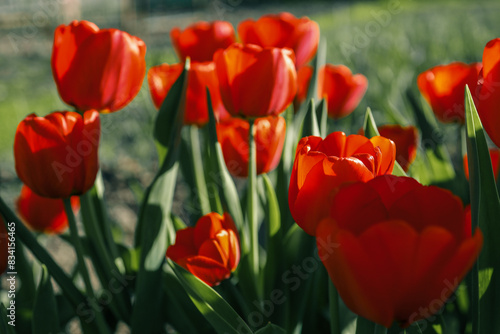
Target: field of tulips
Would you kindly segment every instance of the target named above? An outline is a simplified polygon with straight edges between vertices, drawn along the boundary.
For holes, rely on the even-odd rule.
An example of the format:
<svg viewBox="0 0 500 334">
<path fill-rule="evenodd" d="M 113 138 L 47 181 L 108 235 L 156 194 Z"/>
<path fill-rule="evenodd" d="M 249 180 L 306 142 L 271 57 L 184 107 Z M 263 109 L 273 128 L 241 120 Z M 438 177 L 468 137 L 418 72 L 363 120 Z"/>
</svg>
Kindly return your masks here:
<svg viewBox="0 0 500 334">
<path fill-rule="evenodd" d="M 53 28 L 48 78 L 63 106 L 49 111 L 39 107 L 27 111 L 17 123 L 7 146 L 13 156 L 0 165 L 15 171 L 15 199 L 0 192 L 0 333 L 250 333 L 411 334 L 500 333 L 500 207 L 498 175 L 500 171 L 500 36 L 495 35 L 499 5 L 458 3 L 452 10 L 441 3 L 420 5 L 394 0 L 373 5 L 363 3 L 308 17 L 280 11 L 244 18 L 226 9 L 227 20 L 196 21 L 169 30 L 172 55 L 149 45 L 138 32 L 99 26 L 89 20 L 66 22 Z M 131 214 L 116 214 L 119 192 L 109 192 L 113 170 L 123 177 L 121 169 L 133 174 L 125 183 L 136 204 Z M 127 117 L 138 109 L 135 100 L 150 104 L 135 121 L 137 131 L 126 134 Z M 49 245 L 55 240 L 63 244 L 71 260 L 65 264 Z M 120 137 L 120 148 L 109 146 L 112 136 Z M 453 19 L 440 15 L 445 7 L 453 13 Z"/>
</svg>

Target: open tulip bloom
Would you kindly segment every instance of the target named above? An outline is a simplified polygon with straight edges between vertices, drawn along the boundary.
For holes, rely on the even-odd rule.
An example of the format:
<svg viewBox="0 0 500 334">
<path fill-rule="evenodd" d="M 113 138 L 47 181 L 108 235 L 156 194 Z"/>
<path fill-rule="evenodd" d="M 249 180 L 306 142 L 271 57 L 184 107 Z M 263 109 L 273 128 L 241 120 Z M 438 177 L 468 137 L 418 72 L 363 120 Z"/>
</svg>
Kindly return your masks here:
<svg viewBox="0 0 500 334">
<path fill-rule="evenodd" d="M 500 333 L 500 200 L 498 194 L 499 152 L 488 146 L 499 145 L 500 88 L 500 39 L 491 40 L 484 49 L 482 63 L 438 65 L 416 76 L 413 89 L 399 94 L 411 117 L 403 120 L 389 101 L 373 113 L 367 107 L 361 131 L 359 117 L 350 117 L 351 122 L 337 122 L 356 108 L 368 87 L 368 79 L 354 67 L 324 64 L 317 22 L 282 12 L 242 21 L 237 27 L 239 44 L 231 22 L 197 22 L 171 31 L 172 51 L 180 57 L 177 64 L 148 64 L 147 81 L 156 118 L 151 133 L 158 160 L 154 176 L 143 190 L 136 181 L 133 191 L 138 200 L 134 236 L 120 232 L 121 215 L 109 214 L 104 195 L 110 179 L 106 164 L 100 165 L 101 120 L 130 103 L 140 90 L 146 71 L 146 44 L 139 38 L 117 29 L 101 29 L 86 20 L 56 27 L 51 62 L 58 94 L 73 111 L 30 110 L 15 131 L 13 152 L 20 196 L 6 201 L 0 195 L 0 272 L 8 282 L 0 298 L 0 333 L 62 333 L 74 324 L 82 334 L 108 334 L 125 331 L 135 334 L 177 333 L 286 334 L 376 334 L 493 334 Z M 62 264 L 51 248 L 57 239 L 77 257 Z M 464 142 L 448 138 L 441 126 L 457 127 Z M 412 120 L 415 126 L 378 125 Z M 425 101 L 414 97 L 418 87 Z M 120 125 L 120 113 L 110 116 Z M 435 118 L 460 125 L 436 123 Z"/>
</svg>

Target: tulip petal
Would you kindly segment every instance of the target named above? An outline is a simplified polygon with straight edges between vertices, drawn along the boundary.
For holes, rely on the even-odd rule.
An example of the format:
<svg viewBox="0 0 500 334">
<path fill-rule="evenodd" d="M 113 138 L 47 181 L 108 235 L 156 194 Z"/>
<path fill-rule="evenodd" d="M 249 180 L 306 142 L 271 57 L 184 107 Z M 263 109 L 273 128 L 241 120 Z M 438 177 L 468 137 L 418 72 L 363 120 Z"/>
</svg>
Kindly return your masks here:
<svg viewBox="0 0 500 334">
<path fill-rule="evenodd" d="M 229 278 L 230 274 L 231 274 L 229 270 L 221 264 L 213 259 L 201 256 L 193 256 L 195 257 L 188 258 L 185 263 L 185 268 L 210 286 L 214 286 L 218 284 L 223 280 Z"/>
</svg>

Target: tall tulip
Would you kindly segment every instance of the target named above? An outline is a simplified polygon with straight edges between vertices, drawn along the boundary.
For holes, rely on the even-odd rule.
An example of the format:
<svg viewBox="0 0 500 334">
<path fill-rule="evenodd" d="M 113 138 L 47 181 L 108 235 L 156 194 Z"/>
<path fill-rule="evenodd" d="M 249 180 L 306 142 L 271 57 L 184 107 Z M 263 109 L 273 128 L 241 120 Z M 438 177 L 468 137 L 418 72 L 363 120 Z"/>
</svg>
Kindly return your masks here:
<svg viewBox="0 0 500 334">
<path fill-rule="evenodd" d="M 500 147 L 500 114 L 499 110 L 500 102 L 500 38 L 496 38 L 488 42 L 484 49 L 482 62 L 483 66 L 482 74 L 483 80 L 478 99 L 479 101 L 478 107 L 478 111 L 483 127 L 497 147 Z"/>
<path fill-rule="evenodd" d="M 202 21 L 191 25 L 182 31 L 177 27 L 173 28 L 170 33 L 171 40 L 174 47 L 181 60 L 185 61 L 186 57 L 190 57 L 193 62 L 203 62 L 212 61 L 214 53 L 219 49 L 224 49 L 236 42 L 236 38 L 233 26 L 229 22 L 221 21 L 206 22 Z"/>
<path fill-rule="evenodd" d="M 221 144 L 225 162 L 230 173 L 235 176 L 244 177 L 248 177 L 249 145 L 249 122 L 238 118 L 229 118 L 217 124 L 217 133 L 218 139 Z M 280 160 L 285 138 L 286 126 L 285 118 L 278 116 L 269 116 L 264 118 L 256 118 L 254 128 L 254 136 L 256 144 L 256 164 L 257 174 L 266 173 L 275 169 Z"/>
<path fill-rule="evenodd" d="M 86 21 L 74 21 L 67 26 L 63 25 L 58 26 L 55 31 L 52 55 L 52 71 L 61 99 L 68 104 L 80 110 L 96 109 L 102 112 L 113 112 L 126 106 L 138 93 L 141 88 L 146 70 L 145 58 L 146 46 L 142 40 L 125 32 L 115 29 L 100 29 L 93 23 Z"/>
<path fill-rule="evenodd" d="M 222 216 L 217 213 L 212 212 L 200 218 L 194 227 L 190 227 L 177 231 L 175 244 L 168 247 L 166 255 L 179 265 L 186 269 L 210 286 L 218 285 L 223 280 L 229 278 L 231 273 L 236 269 L 239 262 L 240 256 L 239 239 L 237 230 L 231 217 L 226 213 Z"/>
<path fill-rule="evenodd" d="M 293 100 L 297 89 L 296 72 L 293 62 L 293 53 L 290 49 L 268 48 L 262 48 L 256 45 L 244 45 L 236 43 L 226 49 L 218 51 L 214 57 L 222 100 L 226 109 L 232 116 L 252 118 L 276 115 L 284 111 Z"/>
<path fill-rule="evenodd" d="M 319 255 L 342 299 L 351 311 L 389 328 L 395 320 L 403 327 L 437 313 L 443 306 L 476 260 L 482 247 L 483 237 L 479 229 L 471 236 L 470 222 L 466 222 L 466 217 L 461 200 L 450 192 L 433 186 L 427 187 L 410 178 L 383 175 L 364 183 L 359 182 L 341 188 L 330 208 L 329 216 L 319 223 L 316 233 Z"/>
<path fill-rule="evenodd" d="M 306 17 L 298 18 L 288 12 L 284 12 L 279 14 L 271 14 L 263 16 L 256 21 L 249 19 L 240 23 L 238 27 L 238 33 L 243 43 L 259 45 L 263 47 L 291 48 L 295 53 L 296 57 L 296 65 L 298 69 L 312 59 L 316 52 L 318 45 L 320 32 L 318 24 Z"/>
<path fill-rule="evenodd" d="M 314 136 L 302 138 L 297 147 L 296 154 L 291 176 L 288 201 L 292 216 L 297 224 L 309 234 L 314 235 L 319 221 L 328 214 L 328 209 L 341 184 L 359 181 L 365 182 L 379 175 L 392 173 L 395 159 L 396 148 L 393 142 L 386 138 L 378 136 L 369 139 L 363 136 L 357 135 L 346 136 L 343 132 L 333 132 L 324 139 Z"/>
<path fill-rule="evenodd" d="M 367 78 L 361 74 L 357 74 L 353 75 L 349 69 L 343 65 L 334 65 L 328 64 L 319 71 L 319 76 L 318 80 L 320 84 L 318 91 L 320 98 L 326 97 L 327 101 L 328 116 L 334 119 L 342 118 L 350 114 L 358 105 L 367 90 L 368 84 Z"/>
<path fill-rule="evenodd" d="M 207 86 L 209 89 L 214 112 L 218 118 L 224 118 L 227 113 L 225 110 L 220 97 L 219 87 L 215 71 L 215 65 L 213 62 L 199 63 L 192 62 L 188 73 L 186 97 L 184 104 L 185 109 L 184 118 L 184 124 L 186 124 L 202 126 L 208 122 L 208 113 L 206 91 Z M 175 64 L 173 65 L 163 64 L 157 66 L 151 67 L 148 72 L 148 81 L 152 98 L 155 106 L 159 108 L 174 83 L 180 75 L 184 66 L 183 64 Z"/>
<path fill-rule="evenodd" d="M 59 234 L 64 232 L 68 226 L 68 219 L 64 208 L 63 201 L 59 199 L 53 199 L 40 196 L 33 192 L 30 188 L 23 184 L 20 195 L 16 202 L 18 212 L 24 223 L 25 223 L 33 230 L 49 234 Z M 73 210 L 78 210 L 80 206 L 80 202 L 78 197 L 74 196 L 70 198 Z"/>
<path fill-rule="evenodd" d="M 481 67 L 481 63 L 475 63 L 467 64 L 459 62 L 454 62 L 447 65 L 440 65 L 432 68 L 419 74 L 417 80 L 418 88 L 431 107 L 435 115 L 441 122 L 448 123 L 452 122 L 465 123 L 464 98 L 465 85 L 469 86 L 471 92 L 475 93 L 477 89 L 479 74 Z M 473 98 L 477 101 L 474 93 Z"/>
<path fill-rule="evenodd" d="M 36 193 L 41 196 L 53 198 L 66 198 L 73 195 L 81 195 L 91 188 L 95 180 L 98 170 L 98 148 L 100 133 L 100 122 L 99 113 L 95 110 L 90 110 L 81 115 L 75 112 L 64 111 L 60 112 L 54 112 L 44 117 L 39 117 L 34 114 L 29 115 L 18 125 L 14 142 L 14 150 L 15 166 L 18 177 L 30 188 Z"/>
</svg>

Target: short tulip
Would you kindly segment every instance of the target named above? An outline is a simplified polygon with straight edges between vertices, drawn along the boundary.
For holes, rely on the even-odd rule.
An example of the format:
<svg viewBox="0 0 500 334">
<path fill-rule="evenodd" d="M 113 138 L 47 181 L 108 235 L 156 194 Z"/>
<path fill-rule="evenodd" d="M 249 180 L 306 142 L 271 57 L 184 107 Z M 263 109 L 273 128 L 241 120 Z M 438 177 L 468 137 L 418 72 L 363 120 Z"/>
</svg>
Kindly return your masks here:
<svg viewBox="0 0 500 334">
<path fill-rule="evenodd" d="M 59 25 L 55 30 L 52 57 L 52 71 L 61 99 L 68 104 L 80 110 L 96 109 L 102 112 L 113 112 L 126 106 L 138 93 L 141 88 L 146 70 L 145 58 L 146 46 L 142 40 L 125 32 L 115 29 L 100 29 L 93 23 L 86 21 L 73 21 L 70 25 Z"/>
<path fill-rule="evenodd" d="M 99 113 L 95 110 L 90 110 L 85 112 L 83 116 L 75 112 L 54 112 L 44 117 L 39 117 L 34 114 L 29 115 L 18 125 L 14 142 L 14 150 L 15 166 L 18 177 L 30 188 L 40 196 L 54 198 L 65 198 L 75 195 L 81 195 L 91 188 L 94 183 L 98 170 L 98 149 L 100 134 L 100 122 Z"/>
<path fill-rule="evenodd" d="M 330 215 L 320 222 L 316 231 L 316 236 L 319 255 L 342 299 L 351 310 L 361 316 L 389 328 L 395 322 L 405 327 L 414 322 L 428 317 L 436 313 L 442 308 L 476 260 L 482 247 L 483 237 L 479 229 L 471 236 L 470 222 L 466 222 L 466 216 L 461 200 L 450 192 L 433 186 L 426 187 L 411 178 L 383 175 L 364 183 L 359 182 L 341 188 L 330 208 Z"/>
<path fill-rule="evenodd" d="M 366 77 L 361 74 L 357 74 L 353 75 L 349 69 L 343 65 L 334 65 L 328 64 L 319 71 L 319 76 L 318 81 L 320 85 L 318 89 L 319 98 L 326 98 L 327 102 L 328 116 L 334 119 L 340 119 L 350 114 L 358 106 L 368 87 L 368 82 Z"/>
<path fill-rule="evenodd" d="M 68 220 L 62 199 L 53 199 L 39 196 L 28 187 L 24 185 L 18 198 L 16 203 L 18 212 L 24 223 L 25 223 L 34 231 L 50 234 L 59 234 L 64 232 L 68 226 Z M 78 197 L 74 196 L 71 200 L 72 207 L 74 211 L 78 210 L 80 206 L 80 202 Z"/>
<path fill-rule="evenodd" d="M 297 224 L 306 232 L 311 235 L 315 235 L 316 227 L 321 218 L 327 215 L 332 200 L 342 184 L 360 181 L 365 182 L 379 175 L 392 173 L 395 159 L 396 148 L 393 142 L 386 138 L 378 136 L 369 139 L 363 136 L 357 135 L 346 136 L 343 132 L 333 132 L 324 139 L 314 136 L 302 138 L 297 147 L 296 154 L 291 176 L 288 201 L 292 216 Z"/>
<path fill-rule="evenodd" d="M 500 147 L 500 114 L 499 110 L 500 102 L 500 38 L 498 38 L 488 42 L 484 49 L 482 62 L 483 66 L 482 74 L 483 82 L 480 87 L 480 91 L 478 99 L 480 104 L 476 103 L 483 127 L 497 147 Z M 471 92 L 475 92 L 474 91 L 471 87 Z"/>
<path fill-rule="evenodd" d="M 262 117 L 270 115 L 276 115 L 284 111 L 293 100 L 297 90 L 296 71 L 293 62 L 293 53 L 290 49 L 268 48 L 262 48 L 256 45 L 244 45 L 235 43 L 226 49 L 218 51 L 214 57 L 217 75 L 220 87 L 221 97 L 226 110 L 233 116 L 251 118 Z"/>
<path fill-rule="evenodd" d="M 455 62 L 447 65 L 439 65 L 421 73 L 417 79 L 418 88 L 431 107 L 435 115 L 441 122 L 446 123 L 456 122 L 464 124 L 465 120 L 464 98 L 465 86 L 468 85 L 475 99 L 481 63 L 477 63 L 467 64 L 459 62 Z"/>
<path fill-rule="evenodd" d="M 500 149 L 492 148 L 490 148 L 489 151 L 493 172 L 496 181 L 497 180 L 500 173 Z M 463 159 L 464 167 L 464 172 L 467 179 L 469 179 L 468 157 L 466 153 Z"/>
<path fill-rule="evenodd" d="M 240 257 L 239 239 L 237 231 L 231 217 L 226 213 L 222 216 L 216 213 L 209 213 L 198 220 L 195 227 L 190 227 L 177 231 L 175 244 L 168 247 L 166 255 L 179 265 L 186 269 L 210 286 L 218 285 L 221 281 L 230 277 L 231 272 L 235 270 L 238 264 Z"/>
<path fill-rule="evenodd" d="M 184 104 L 185 111 L 184 116 L 184 124 L 194 125 L 202 126 L 208 122 L 208 114 L 206 88 L 208 87 L 210 93 L 213 110 L 218 119 L 227 114 L 221 101 L 218 82 L 215 71 L 215 66 L 213 62 L 197 63 L 192 62 L 188 73 L 186 97 Z M 163 64 L 149 68 L 148 75 L 148 81 L 152 98 L 155 106 L 159 108 L 174 83 L 180 75 L 184 67 L 183 63 L 173 65 Z"/>
<path fill-rule="evenodd" d="M 296 57 L 296 65 L 298 69 L 312 59 L 316 52 L 318 45 L 320 32 L 318 24 L 306 17 L 298 18 L 289 13 L 284 12 L 279 14 L 271 14 L 263 16 L 256 21 L 249 19 L 240 23 L 238 27 L 238 33 L 243 43 L 248 44 L 255 44 L 264 47 L 291 48 L 295 53 Z"/>
<path fill-rule="evenodd" d="M 248 142 L 249 136 L 249 122 L 238 118 L 229 118 L 217 124 L 217 133 L 218 139 L 221 144 L 225 162 L 230 173 L 235 176 L 244 177 L 248 177 L 249 146 Z M 279 116 L 269 116 L 264 118 L 256 118 L 254 128 L 254 136 L 256 144 L 256 156 L 257 174 L 266 173 L 275 169 L 280 161 L 284 143 L 286 130 L 286 123 L 284 118 Z"/>
<path fill-rule="evenodd" d="M 223 21 L 216 21 L 212 22 L 198 22 L 188 27 L 182 31 L 176 27 L 171 30 L 170 35 L 173 45 L 182 62 L 189 56 L 193 62 L 205 62 L 212 61 L 214 53 L 219 49 L 224 49 L 236 42 L 236 38 L 233 26 L 229 22 Z"/>
</svg>

